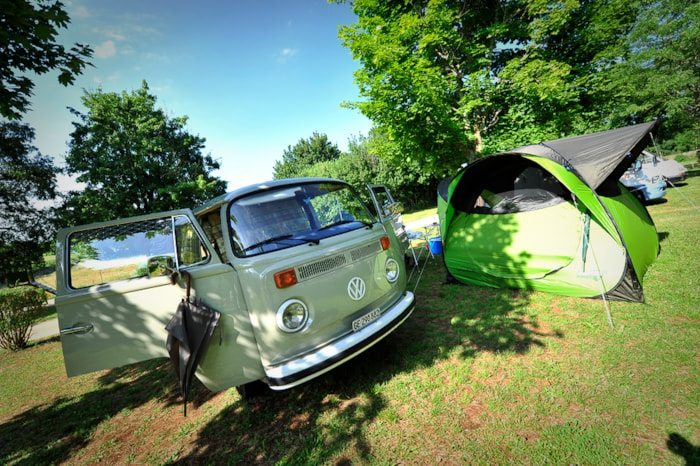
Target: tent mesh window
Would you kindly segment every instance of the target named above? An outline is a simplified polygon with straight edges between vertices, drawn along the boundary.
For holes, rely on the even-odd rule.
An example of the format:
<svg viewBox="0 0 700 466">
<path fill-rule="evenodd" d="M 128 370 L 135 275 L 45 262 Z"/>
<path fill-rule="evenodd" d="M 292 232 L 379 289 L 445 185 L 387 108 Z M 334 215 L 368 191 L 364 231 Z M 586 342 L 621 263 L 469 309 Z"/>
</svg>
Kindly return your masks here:
<svg viewBox="0 0 700 466">
<path fill-rule="evenodd" d="M 485 160 L 479 165 L 480 169 L 471 171 L 467 180 L 462 180 L 453 197 L 455 206 L 459 211 L 487 214 L 504 214 L 541 209 L 564 202 L 568 199 L 568 191 L 555 177 L 538 165 L 519 156 L 504 155 Z M 492 165 L 499 165 L 499 170 L 493 170 Z M 463 193 L 459 193 L 461 186 Z"/>
</svg>

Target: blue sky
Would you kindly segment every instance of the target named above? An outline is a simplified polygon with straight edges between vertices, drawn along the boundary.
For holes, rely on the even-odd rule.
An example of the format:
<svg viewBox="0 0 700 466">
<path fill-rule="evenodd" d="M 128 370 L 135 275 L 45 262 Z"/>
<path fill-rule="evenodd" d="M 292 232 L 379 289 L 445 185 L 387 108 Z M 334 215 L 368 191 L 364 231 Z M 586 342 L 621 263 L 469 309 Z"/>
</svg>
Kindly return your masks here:
<svg viewBox="0 0 700 466">
<path fill-rule="evenodd" d="M 359 66 L 338 38 L 338 25 L 354 23 L 356 19 L 347 5 L 328 4 L 326 0 L 244 0 L 226 1 L 138 0 L 102 1 L 75 0 L 64 2 L 72 22 L 58 40 L 67 46 L 75 42 L 88 43 L 94 50 L 92 63 L 70 88 L 58 85 L 55 72 L 37 78 L 31 111 L 23 119 L 37 130 L 35 144 L 41 153 L 53 156 L 59 166 L 63 163 L 74 118 L 66 106 L 84 112 L 80 99 L 84 91 L 127 92 L 140 88 L 142 80 L 146 80 L 158 106 L 172 116 L 189 116 L 187 130 L 206 139 L 206 151 L 221 162 L 222 168 L 213 174 L 229 182 L 228 190 L 270 179 L 275 161 L 281 159 L 284 150 L 316 132 L 324 133 L 342 150 L 346 150 L 348 137 L 367 134 L 372 123 L 358 112 L 339 106 L 344 101 L 354 101 L 359 98 L 352 74 Z M 62 190 L 73 186 L 70 181 L 62 176 L 59 181 Z"/>
</svg>

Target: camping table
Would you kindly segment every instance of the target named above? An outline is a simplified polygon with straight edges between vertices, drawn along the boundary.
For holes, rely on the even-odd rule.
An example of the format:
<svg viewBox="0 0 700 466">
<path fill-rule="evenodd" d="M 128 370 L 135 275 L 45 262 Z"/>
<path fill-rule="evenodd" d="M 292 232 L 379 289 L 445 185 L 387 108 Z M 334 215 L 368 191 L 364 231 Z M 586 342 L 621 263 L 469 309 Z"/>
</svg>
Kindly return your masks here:
<svg viewBox="0 0 700 466">
<path fill-rule="evenodd" d="M 431 238 L 438 235 L 439 231 L 439 226 L 436 222 L 422 227 L 423 232 L 409 230 L 407 231 L 409 239 L 409 248 L 414 259 L 413 266 L 409 275 L 408 280 L 409 282 L 414 272 L 419 269 L 418 277 L 413 290 L 415 292 L 426 265 L 429 259 L 434 258 L 433 252 L 430 248 L 429 242 Z M 424 251 L 427 251 L 427 255 L 425 260 L 421 266 L 420 261 Z M 416 249 L 418 252 L 416 255 Z"/>
</svg>

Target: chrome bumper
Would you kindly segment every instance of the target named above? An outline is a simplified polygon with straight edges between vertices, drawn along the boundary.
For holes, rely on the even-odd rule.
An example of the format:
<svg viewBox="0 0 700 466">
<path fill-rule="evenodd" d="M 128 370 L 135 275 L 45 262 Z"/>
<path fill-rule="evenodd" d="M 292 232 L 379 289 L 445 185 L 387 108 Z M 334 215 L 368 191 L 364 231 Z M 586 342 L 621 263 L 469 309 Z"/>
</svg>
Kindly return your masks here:
<svg viewBox="0 0 700 466">
<path fill-rule="evenodd" d="M 356 332 L 351 333 L 333 343 L 318 349 L 301 357 L 275 366 L 265 367 L 268 385 L 274 390 L 282 390 L 294 387 L 325 373 L 364 351 L 390 333 L 405 321 L 412 312 L 415 304 L 415 298 L 412 292 L 407 292 L 404 296 L 376 320 Z"/>
</svg>

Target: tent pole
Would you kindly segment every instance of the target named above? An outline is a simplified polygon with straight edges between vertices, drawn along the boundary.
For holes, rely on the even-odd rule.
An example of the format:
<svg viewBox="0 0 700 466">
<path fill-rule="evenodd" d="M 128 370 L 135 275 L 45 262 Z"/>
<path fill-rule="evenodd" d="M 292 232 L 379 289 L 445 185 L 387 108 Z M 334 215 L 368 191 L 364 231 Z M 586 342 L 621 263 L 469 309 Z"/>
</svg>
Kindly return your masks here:
<svg viewBox="0 0 700 466">
<path fill-rule="evenodd" d="M 606 290 L 602 278 L 600 269 L 594 249 L 591 246 L 589 241 L 590 227 L 590 217 L 588 214 L 584 214 L 583 241 L 583 255 L 582 259 L 584 268 L 585 268 L 586 259 L 585 261 L 586 251 L 590 250 L 596 268 L 595 273 L 596 280 L 599 283 L 601 291 L 601 298 L 602 298 L 610 326 L 613 331 L 615 331 L 614 324 L 608 302 L 605 296 Z M 572 192 L 572 197 L 574 205 L 578 208 L 577 198 Z"/>
<path fill-rule="evenodd" d="M 609 306 L 608 301 L 605 296 L 606 291 L 602 278 L 596 255 L 594 250 L 588 242 L 588 239 L 584 237 L 584 239 L 588 245 L 596 267 L 596 279 L 600 285 L 601 291 L 601 297 L 604 303 L 604 305 L 610 326 L 613 331 L 615 330 L 614 324 Z"/>
</svg>

